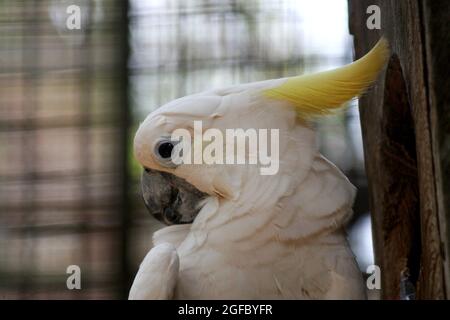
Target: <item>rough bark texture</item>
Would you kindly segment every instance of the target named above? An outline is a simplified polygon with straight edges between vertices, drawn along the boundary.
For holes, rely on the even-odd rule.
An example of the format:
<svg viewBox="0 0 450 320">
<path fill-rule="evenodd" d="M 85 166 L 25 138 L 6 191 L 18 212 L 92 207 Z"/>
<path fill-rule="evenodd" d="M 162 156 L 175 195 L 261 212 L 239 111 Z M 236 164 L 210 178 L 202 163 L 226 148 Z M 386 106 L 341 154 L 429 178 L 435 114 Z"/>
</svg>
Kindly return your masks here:
<svg viewBox="0 0 450 320">
<path fill-rule="evenodd" d="M 450 156 L 450 81 L 449 77 L 450 41 L 449 31 L 450 23 L 450 1 L 446 0 L 368 0 L 349 0 L 350 31 L 354 36 L 356 58 L 362 57 L 383 34 L 390 42 L 392 54 L 389 64 L 377 85 L 360 102 L 360 110 L 372 216 L 376 262 L 380 266 L 382 274 L 382 298 L 399 299 L 401 273 L 408 269 L 410 278 L 416 288 L 416 297 L 420 299 L 447 299 L 450 291 L 449 274 Z M 381 30 L 370 30 L 366 27 L 367 7 L 375 4 L 381 8 Z"/>
</svg>

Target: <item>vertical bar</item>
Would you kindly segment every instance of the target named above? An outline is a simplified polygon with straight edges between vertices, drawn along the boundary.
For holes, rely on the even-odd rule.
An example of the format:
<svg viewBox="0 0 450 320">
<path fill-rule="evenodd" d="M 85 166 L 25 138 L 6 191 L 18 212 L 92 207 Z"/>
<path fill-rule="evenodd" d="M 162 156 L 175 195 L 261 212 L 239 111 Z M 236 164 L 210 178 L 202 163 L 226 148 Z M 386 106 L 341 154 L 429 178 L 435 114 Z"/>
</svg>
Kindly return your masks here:
<svg viewBox="0 0 450 320">
<path fill-rule="evenodd" d="M 78 146 L 79 150 L 80 194 L 81 203 L 77 205 L 82 223 L 81 229 L 77 229 L 77 236 L 81 244 L 82 251 L 81 263 L 92 265 L 92 259 L 96 259 L 92 255 L 92 232 L 90 232 L 92 206 L 91 193 L 89 189 L 91 177 L 94 173 L 91 169 L 91 161 L 92 155 L 90 151 L 89 146 L 95 126 L 92 122 L 91 116 L 93 104 L 92 101 L 92 79 L 94 76 L 94 66 L 92 60 L 93 56 L 94 46 L 92 39 L 92 29 L 87 27 L 84 31 L 84 37 L 83 42 L 80 46 L 80 54 L 82 58 L 77 63 L 77 58 L 73 57 L 75 68 L 79 67 L 80 69 L 76 79 L 77 83 L 76 87 L 79 94 L 78 105 L 80 109 L 81 120 L 76 129 L 80 131 Z M 90 16 L 87 18 L 90 22 L 94 5 L 90 2 L 87 12 Z M 89 283 L 87 288 L 88 292 L 95 285 L 95 276 L 92 280 L 94 284 Z M 74 45 L 70 50 L 75 52 L 78 48 Z M 89 230 L 87 233 L 82 231 L 83 226 Z"/>
<path fill-rule="evenodd" d="M 120 286 L 119 290 L 121 298 L 127 298 L 129 289 L 131 284 L 131 278 L 128 254 L 129 237 L 128 234 L 130 226 L 130 212 L 131 208 L 130 201 L 130 193 L 129 154 L 129 130 L 131 122 L 131 116 L 129 100 L 128 66 L 129 48 L 129 19 L 128 15 L 129 7 L 128 1 L 116 1 L 119 8 L 119 20 L 118 41 L 117 45 L 121 48 L 118 72 L 118 81 L 120 82 L 121 92 L 118 105 L 121 108 L 119 113 L 120 119 L 120 143 L 119 151 L 121 164 L 120 167 L 120 175 L 121 195 L 119 212 L 120 230 L 120 280 Z"/>
<path fill-rule="evenodd" d="M 23 16 L 22 50 L 24 50 L 22 57 L 22 73 L 27 94 L 24 100 L 23 111 L 26 113 L 21 116 L 24 118 L 23 125 L 21 129 L 22 139 L 22 152 L 24 167 L 25 169 L 22 190 L 23 194 L 22 199 L 25 205 L 22 214 L 22 223 L 26 231 L 23 235 L 23 240 L 21 250 L 21 261 L 25 261 L 22 271 L 20 288 L 19 290 L 22 297 L 27 298 L 31 292 L 34 286 L 33 279 L 33 268 L 35 257 L 35 239 L 36 235 L 33 226 L 36 213 L 34 207 L 36 200 L 35 179 L 37 170 L 33 161 L 36 157 L 36 133 L 37 126 L 34 119 L 33 119 L 38 107 L 37 88 L 37 78 L 39 74 L 40 51 L 39 46 L 40 33 L 39 20 L 37 16 L 38 8 L 38 2 L 35 0 L 29 3 L 24 3 L 22 8 Z M 32 35 L 32 41 L 27 40 Z M 32 65 L 29 63 L 33 61 Z"/>
</svg>

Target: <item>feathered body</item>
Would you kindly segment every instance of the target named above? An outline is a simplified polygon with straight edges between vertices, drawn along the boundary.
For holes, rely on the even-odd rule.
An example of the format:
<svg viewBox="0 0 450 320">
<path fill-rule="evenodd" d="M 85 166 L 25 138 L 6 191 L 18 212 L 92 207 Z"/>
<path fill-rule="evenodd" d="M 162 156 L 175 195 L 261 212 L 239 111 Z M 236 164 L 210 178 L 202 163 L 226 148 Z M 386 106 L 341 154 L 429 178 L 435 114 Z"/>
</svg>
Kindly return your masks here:
<svg viewBox="0 0 450 320">
<path fill-rule="evenodd" d="M 345 237 L 344 225 L 352 215 L 352 206 L 356 190 L 339 169 L 320 155 L 316 148 L 314 130 L 309 124 L 309 117 L 328 113 L 352 98 L 361 94 L 376 78 L 386 61 L 388 51 L 386 42 L 382 40 L 369 54 L 359 61 L 339 69 L 315 75 L 265 81 L 205 92 L 176 100 L 151 113 L 141 125 L 135 137 L 135 156 L 144 167 L 167 172 L 182 178 L 209 196 L 192 224 L 165 227 L 154 234 L 154 247 L 142 264 L 130 294 L 130 298 L 221 299 L 365 299 L 365 288 L 361 274 Z M 176 128 L 183 127 L 192 130 L 192 120 L 203 120 L 203 127 L 223 130 L 230 128 L 279 129 L 279 172 L 274 175 L 260 175 L 258 165 L 182 165 L 172 169 L 160 165 L 152 154 L 153 141 L 160 136 L 169 135 Z"/>
</svg>

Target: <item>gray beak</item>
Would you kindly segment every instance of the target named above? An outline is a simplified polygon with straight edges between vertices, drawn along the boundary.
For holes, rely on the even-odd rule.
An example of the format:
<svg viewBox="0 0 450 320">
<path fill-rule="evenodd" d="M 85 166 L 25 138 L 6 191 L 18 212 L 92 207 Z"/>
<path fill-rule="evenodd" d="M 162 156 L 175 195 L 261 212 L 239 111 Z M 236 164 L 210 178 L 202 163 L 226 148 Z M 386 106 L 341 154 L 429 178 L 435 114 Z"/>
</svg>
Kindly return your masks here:
<svg viewBox="0 0 450 320">
<path fill-rule="evenodd" d="M 192 223 L 202 206 L 203 200 L 208 197 L 208 194 L 201 192 L 183 179 L 169 173 L 149 169 L 145 169 L 142 174 L 141 183 L 143 199 L 148 210 L 153 215 L 159 220 L 168 225 Z"/>
</svg>

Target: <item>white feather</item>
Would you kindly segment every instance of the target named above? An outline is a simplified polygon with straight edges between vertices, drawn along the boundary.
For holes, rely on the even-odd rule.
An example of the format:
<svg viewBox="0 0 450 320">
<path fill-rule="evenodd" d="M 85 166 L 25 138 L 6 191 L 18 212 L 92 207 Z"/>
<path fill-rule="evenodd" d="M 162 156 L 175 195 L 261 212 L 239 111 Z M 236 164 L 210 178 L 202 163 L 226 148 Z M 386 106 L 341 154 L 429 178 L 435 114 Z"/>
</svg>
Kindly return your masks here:
<svg viewBox="0 0 450 320">
<path fill-rule="evenodd" d="M 174 289 L 177 281 L 179 266 L 179 259 L 175 248 L 172 244 L 164 243 L 155 247 L 147 254 L 142 263 L 132 285 L 129 295 L 130 300 L 166 299 L 171 299 L 174 293 Z"/>
</svg>

